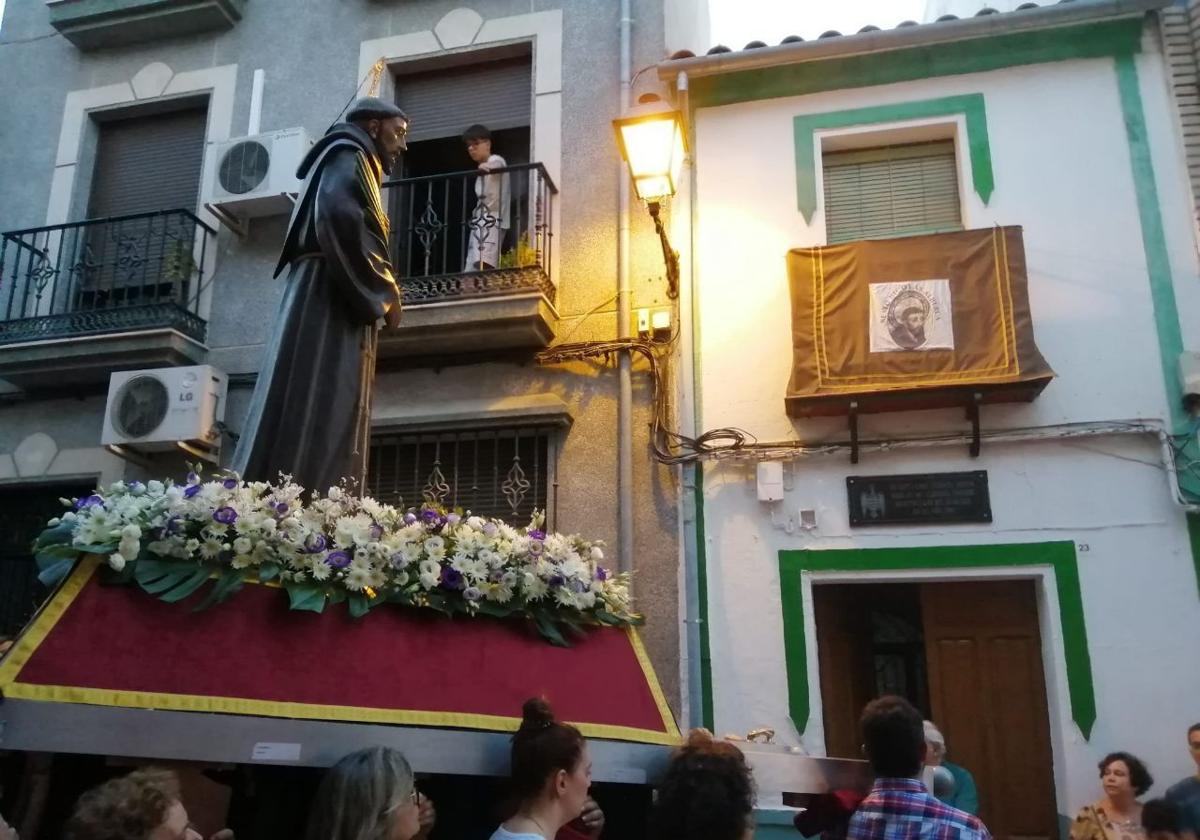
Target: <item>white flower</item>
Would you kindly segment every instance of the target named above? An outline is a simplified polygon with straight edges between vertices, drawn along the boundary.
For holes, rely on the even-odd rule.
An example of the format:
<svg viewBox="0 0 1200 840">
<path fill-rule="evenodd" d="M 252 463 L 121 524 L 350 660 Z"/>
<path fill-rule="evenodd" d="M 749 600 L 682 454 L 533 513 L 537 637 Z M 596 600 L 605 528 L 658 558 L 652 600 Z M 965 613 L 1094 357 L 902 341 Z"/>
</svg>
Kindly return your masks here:
<svg viewBox="0 0 1200 840">
<path fill-rule="evenodd" d="M 150 494 L 155 496 L 159 496 L 163 494 L 165 490 L 163 482 L 156 480 L 150 480 L 147 485 L 147 489 Z"/>
<path fill-rule="evenodd" d="M 58 526 L 62 520 L 56 517 L 51 519 L 48 523 L 48 527 L 52 528 Z"/>
<path fill-rule="evenodd" d="M 247 555 L 251 553 L 253 546 L 249 538 L 243 537 L 239 537 L 233 541 L 233 550 L 236 554 L 243 555 Z"/>
<path fill-rule="evenodd" d="M 322 557 L 317 556 L 310 559 L 310 572 L 314 580 L 319 581 L 323 581 L 328 579 L 332 572 L 331 567 L 326 563 Z"/>
<path fill-rule="evenodd" d="M 485 594 L 488 599 L 500 603 L 507 603 L 513 596 L 513 591 L 510 587 L 498 584 L 493 584 L 485 588 Z"/>
<path fill-rule="evenodd" d="M 335 502 L 341 501 L 344 497 L 343 491 L 337 485 L 329 488 L 327 495 L 326 493 L 328 499 Z"/>
<path fill-rule="evenodd" d="M 473 530 L 478 531 L 482 531 L 485 526 L 485 522 L 480 516 L 469 516 L 466 521 L 466 525 Z"/>
<path fill-rule="evenodd" d="M 232 568 L 237 569 L 243 569 L 251 565 L 251 558 L 246 555 L 235 555 L 231 561 Z"/>
<path fill-rule="evenodd" d="M 427 590 L 434 588 L 440 582 L 441 570 L 441 566 L 436 560 L 424 560 L 420 562 L 418 569 L 419 573 L 419 580 L 423 588 Z"/>
<path fill-rule="evenodd" d="M 602 550 L 599 546 L 592 546 L 590 550 L 590 558 L 593 562 L 598 563 L 602 562 L 604 559 L 604 554 Z"/>
<path fill-rule="evenodd" d="M 372 580 L 369 568 L 351 566 L 347 570 L 345 576 L 345 584 L 347 588 L 356 591 L 360 591 L 371 585 Z"/>
<path fill-rule="evenodd" d="M 522 587 L 527 598 L 532 601 L 540 599 L 545 596 L 548 590 L 548 585 L 539 577 L 531 572 L 524 572 L 522 579 Z"/>
<path fill-rule="evenodd" d="M 596 601 L 596 596 L 594 592 L 588 591 L 576 595 L 575 600 L 576 606 L 581 609 L 588 610 L 592 609 L 595 605 Z"/>
<path fill-rule="evenodd" d="M 211 560 L 217 558 L 224 548 L 223 543 L 217 539 L 207 538 L 199 547 L 199 552 L 202 558 Z"/>
<path fill-rule="evenodd" d="M 108 561 L 110 567 L 118 572 L 122 571 L 126 564 L 126 558 L 120 553 L 114 553 L 109 556 Z"/>
<path fill-rule="evenodd" d="M 366 513 L 359 513 L 351 516 L 343 516 L 337 520 L 335 528 L 335 541 L 339 548 L 347 548 L 355 544 L 365 544 L 372 540 L 373 521 Z"/>
</svg>

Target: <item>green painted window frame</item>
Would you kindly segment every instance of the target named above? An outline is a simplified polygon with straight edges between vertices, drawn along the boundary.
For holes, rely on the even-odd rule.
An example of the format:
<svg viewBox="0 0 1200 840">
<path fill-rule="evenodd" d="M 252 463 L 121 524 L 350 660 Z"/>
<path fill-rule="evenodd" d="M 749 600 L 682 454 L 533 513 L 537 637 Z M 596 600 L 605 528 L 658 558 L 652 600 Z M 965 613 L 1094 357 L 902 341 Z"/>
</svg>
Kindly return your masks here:
<svg viewBox="0 0 1200 840">
<path fill-rule="evenodd" d="M 963 95 L 838 111 L 799 115 L 793 118 L 797 205 L 806 223 L 811 223 L 817 207 L 817 188 L 818 162 L 816 132 L 867 125 L 878 125 L 928 119 L 964 117 L 966 144 L 971 164 L 971 178 L 974 189 L 986 206 L 995 188 L 984 96 L 980 93 Z"/>
<path fill-rule="evenodd" d="M 985 569 L 1010 571 L 1015 568 L 1048 567 L 1053 571 L 1057 589 L 1059 621 L 1065 655 L 1066 671 L 1072 717 L 1085 739 L 1089 739 L 1097 717 L 1095 693 L 1074 542 L 1056 542 L 898 548 L 819 550 L 787 550 L 778 552 L 789 714 L 798 731 L 803 735 L 808 725 L 812 707 L 808 674 L 808 659 L 803 596 L 803 575 L 816 572 L 947 571 Z M 1042 627 L 1043 639 L 1052 630 Z"/>
</svg>

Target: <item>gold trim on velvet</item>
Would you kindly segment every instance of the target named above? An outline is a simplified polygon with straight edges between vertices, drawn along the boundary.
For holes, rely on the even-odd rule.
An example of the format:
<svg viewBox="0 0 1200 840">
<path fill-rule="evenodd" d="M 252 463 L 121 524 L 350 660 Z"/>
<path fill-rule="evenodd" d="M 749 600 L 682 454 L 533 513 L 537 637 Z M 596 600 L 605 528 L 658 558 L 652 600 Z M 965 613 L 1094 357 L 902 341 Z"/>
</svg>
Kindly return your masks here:
<svg viewBox="0 0 1200 840">
<path fill-rule="evenodd" d="M 0 689 L 7 698 L 133 708 L 235 714 L 275 717 L 457 728 L 497 731 L 517 731 L 521 718 L 483 714 L 394 709 L 271 701 L 242 698 L 153 692 L 147 692 L 22 683 L 16 678 L 104 561 L 94 555 L 82 559 L 27 632 L 22 635 L 0 664 Z M 646 652 L 636 631 L 632 627 L 624 629 L 663 722 L 665 732 L 618 725 L 573 722 L 585 736 L 663 745 L 679 744 L 680 735 Z"/>
</svg>

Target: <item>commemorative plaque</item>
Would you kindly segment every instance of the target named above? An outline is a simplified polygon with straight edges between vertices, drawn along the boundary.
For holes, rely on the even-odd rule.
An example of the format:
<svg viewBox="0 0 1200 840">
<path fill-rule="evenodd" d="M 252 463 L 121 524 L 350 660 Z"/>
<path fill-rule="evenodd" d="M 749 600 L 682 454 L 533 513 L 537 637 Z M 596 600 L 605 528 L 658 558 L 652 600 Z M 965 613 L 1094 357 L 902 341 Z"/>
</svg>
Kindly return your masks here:
<svg viewBox="0 0 1200 840">
<path fill-rule="evenodd" d="M 850 526 L 944 523 L 991 523 L 992 517 L 986 470 L 965 472 L 872 476 L 850 476 L 846 478 L 849 506 Z"/>
</svg>

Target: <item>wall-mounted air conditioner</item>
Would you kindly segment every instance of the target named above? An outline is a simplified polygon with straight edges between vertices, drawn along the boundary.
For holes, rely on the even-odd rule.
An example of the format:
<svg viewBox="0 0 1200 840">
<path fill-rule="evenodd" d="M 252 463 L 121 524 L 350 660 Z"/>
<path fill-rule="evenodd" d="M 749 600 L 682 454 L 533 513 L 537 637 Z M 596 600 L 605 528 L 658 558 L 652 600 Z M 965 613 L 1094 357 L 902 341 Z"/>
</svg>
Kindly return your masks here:
<svg viewBox="0 0 1200 840">
<path fill-rule="evenodd" d="M 204 205 L 224 222 L 229 218 L 242 222 L 247 219 L 290 212 L 294 195 L 298 192 L 301 182 L 296 176 L 296 169 L 313 143 L 303 128 L 292 128 L 234 139 L 217 144 L 214 163 L 207 175 L 202 198 Z"/>
<path fill-rule="evenodd" d="M 179 449 L 192 454 L 211 459 L 219 449 L 227 385 L 227 375 L 211 366 L 203 365 L 116 372 L 111 375 L 102 436 L 102 444 L 123 456 L 131 452 L 138 455 Z"/>
</svg>

